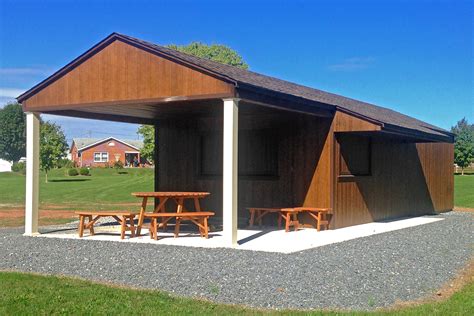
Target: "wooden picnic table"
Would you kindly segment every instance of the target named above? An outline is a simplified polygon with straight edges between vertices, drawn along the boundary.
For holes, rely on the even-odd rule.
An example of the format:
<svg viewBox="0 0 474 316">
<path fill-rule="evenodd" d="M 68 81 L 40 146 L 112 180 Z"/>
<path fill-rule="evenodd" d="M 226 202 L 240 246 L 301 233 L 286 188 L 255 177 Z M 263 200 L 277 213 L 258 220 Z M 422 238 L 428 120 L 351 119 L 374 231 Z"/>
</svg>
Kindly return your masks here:
<svg viewBox="0 0 474 316">
<path fill-rule="evenodd" d="M 140 210 L 138 222 L 136 235 L 140 237 L 141 230 L 145 216 L 148 198 L 153 198 L 158 199 L 158 203 L 156 203 L 154 208 L 153 213 L 164 212 L 166 204 L 170 199 L 176 203 L 176 213 L 180 213 L 186 211 L 184 206 L 185 200 L 193 199 L 194 203 L 194 207 L 196 212 L 201 212 L 201 209 L 199 200 L 210 195 L 210 192 L 133 192 L 132 195 L 139 198 L 142 198 L 142 202 Z"/>
</svg>

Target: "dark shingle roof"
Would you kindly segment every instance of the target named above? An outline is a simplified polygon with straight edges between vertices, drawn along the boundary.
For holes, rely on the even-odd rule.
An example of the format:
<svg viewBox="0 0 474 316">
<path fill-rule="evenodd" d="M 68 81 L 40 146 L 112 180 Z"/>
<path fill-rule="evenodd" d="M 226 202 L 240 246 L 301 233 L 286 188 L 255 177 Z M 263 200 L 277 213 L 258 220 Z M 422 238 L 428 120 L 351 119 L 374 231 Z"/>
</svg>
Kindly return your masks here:
<svg viewBox="0 0 474 316">
<path fill-rule="evenodd" d="M 115 34 L 118 38 L 122 38 L 142 45 L 151 49 L 202 68 L 226 78 L 237 83 L 249 85 L 259 88 L 298 97 L 305 99 L 335 106 L 336 109 L 343 110 L 357 114 L 390 126 L 394 126 L 437 136 L 442 136 L 451 138 L 452 134 L 443 129 L 387 108 L 382 107 L 312 88 L 290 82 L 232 66 L 197 57 L 161 46 L 125 35 L 119 34 Z"/>
</svg>

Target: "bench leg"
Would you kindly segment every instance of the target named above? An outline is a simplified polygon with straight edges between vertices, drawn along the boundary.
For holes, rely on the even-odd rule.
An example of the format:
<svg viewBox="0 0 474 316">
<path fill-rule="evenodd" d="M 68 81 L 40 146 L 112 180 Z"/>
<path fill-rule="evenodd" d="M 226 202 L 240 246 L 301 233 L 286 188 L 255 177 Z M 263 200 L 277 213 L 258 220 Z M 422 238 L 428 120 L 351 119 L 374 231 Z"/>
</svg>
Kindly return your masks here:
<svg viewBox="0 0 474 316">
<path fill-rule="evenodd" d="M 124 216 L 122 216 L 121 221 L 121 239 L 124 239 L 125 235 L 126 227 L 126 217 Z"/>
<path fill-rule="evenodd" d="M 208 217 L 204 217 L 203 221 L 204 227 L 204 236 L 207 240 L 208 238 L 208 230 L 209 232 L 208 225 Z"/>
<path fill-rule="evenodd" d="M 149 228 L 149 234 L 151 239 L 153 239 L 153 219 L 154 218 L 150 219 Z"/>
<path fill-rule="evenodd" d="M 317 231 L 320 231 L 321 228 L 322 214 L 321 212 L 318 212 L 317 221 Z"/>
<path fill-rule="evenodd" d="M 263 222 L 262 217 L 263 219 L 263 214 L 261 213 L 264 213 L 260 210 L 257 211 L 257 215 L 259 226 L 260 227 L 262 227 Z"/>
<path fill-rule="evenodd" d="M 79 218 L 79 224 L 78 231 L 79 237 L 83 237 L 84 226 L 85 226 L 84 220 L 84 216 L 82 215 L 80 215 Z"/>
<path fill-rule="evenodd" d="M 324 226 L 324 229 L 327 230 L 329 229 L 329 225 L 328 214 L 325 212 L 321 212 L 319 221 L 320 225 L 318 226 Z"/>
<path fill-rule="evenodd" d="M 282 219 L 283 217 L 281 213 L 278 213 L 278 229 L 281 229 L 282 221 Z"/>
<path fill-rule="evenodd" d="M 152 219 L 153 225 L 153 238 L 154 240 L 158 240 L 157 234 L 158 232 L 158 220 L 156 217 Z"/>
<path fill-rule="evenodd" d="M 130 226 L 131 236 L 132 238 L 135 237 L 135 231 L 134 220 L 134 216 L 130 216 L 129 218 Z"/>
<path fill-rule="evenodd" d="M 297 217 L 297 213 L 292 214 L 293 216 L 293 223 L 292 221 L 295 230 L 296 232 L 299 228 L 299 222 Z"/>
<path fill-rule="evenodd" d="M 255 215 L 255 211 L 254 209 L 250 209 L 250 214 L 249 227 L 253 227 L 254 225 Z"/>
<path fill-rule="evenodd" d="M 175 227 L 174 237 L 177 238 L 179 236 L 180 224 L 181 219 L 180 218 L 176 218 L 176 222 Z"/>
<path fill-rule="evenodd" d="M 196 218 L 198 219 L 193 220 L 191 219 L 192 222 L 197 225 L 199 231 L 200 237 L 204 237 L 204 225 L 203 218 L 201 217 Z"/>
<path fill-rule="evenodd" d="M 90 234 L 93 236 L 95 234 L 94 230 L 93 223 L 89 226 Z M 88 218 L 88 223 L 94 222 L 93 221 L 92 215 L 89 215 Z"/>
<path fill-rule="evenodd" d="M 287 212 L 285 215 L 285 232 L 289 232 L 290 222 L 291 221 L 290 214 Z"/>
</svg>

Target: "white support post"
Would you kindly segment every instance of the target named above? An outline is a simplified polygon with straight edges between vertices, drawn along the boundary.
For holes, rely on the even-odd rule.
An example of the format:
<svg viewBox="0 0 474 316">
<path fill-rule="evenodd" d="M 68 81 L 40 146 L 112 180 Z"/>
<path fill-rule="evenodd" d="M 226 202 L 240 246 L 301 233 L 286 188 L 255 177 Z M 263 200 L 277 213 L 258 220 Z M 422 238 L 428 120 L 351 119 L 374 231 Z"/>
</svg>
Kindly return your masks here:
<svg viewBox="0 0 474 316">
<path fill-rule="evenodd" d="M 30 236 L 38 234 L 38 214 L 39 192 L 39 158 L 40 118 L 39 114 L 30 112 L 26 114 L 26 132 L 27 136 L 26 143 L 26 190 L 25 213 L 25 235 Z"/>
<path fill-rule="evenodd" d="M 238 99 L 223 99 L 224 110 L 223 135 L 223 234 L 226 247 L 235 247 L 237 243 L 238 199 L 238 113 Z"/>
</svg>

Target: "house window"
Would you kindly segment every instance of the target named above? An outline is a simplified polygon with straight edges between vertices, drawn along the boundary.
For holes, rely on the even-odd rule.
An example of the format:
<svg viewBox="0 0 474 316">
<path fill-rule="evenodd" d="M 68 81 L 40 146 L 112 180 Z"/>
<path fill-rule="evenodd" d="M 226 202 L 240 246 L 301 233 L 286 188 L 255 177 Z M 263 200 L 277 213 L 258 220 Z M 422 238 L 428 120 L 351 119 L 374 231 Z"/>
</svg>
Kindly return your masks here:
<svg viewBox="0 0 474 316">
<path fill-rule="evenodd" d="M 367 176 L 371 175 L 371 139 L 365 136 L 353 134 L 338 134 L 337 139 L 340 148 L 339 171 L 339 176 Z"/>
<path fill-rule="evenodd" d="M 108 162 L 108 152 L 95 152 L 94 155 L 94 162 Z"/>
</svg>

